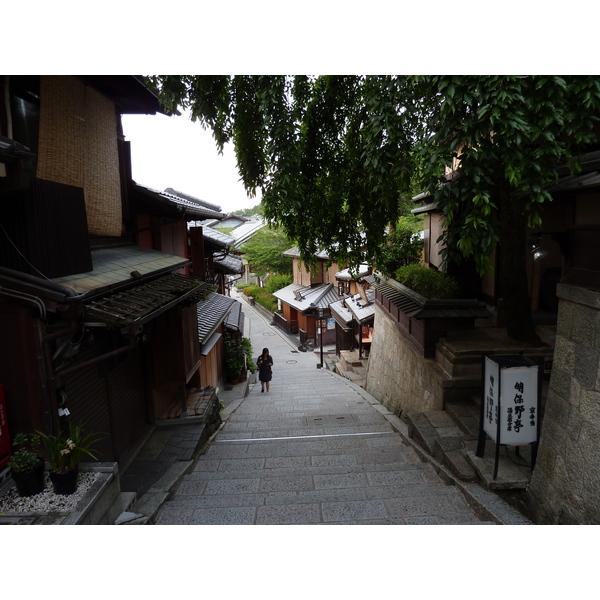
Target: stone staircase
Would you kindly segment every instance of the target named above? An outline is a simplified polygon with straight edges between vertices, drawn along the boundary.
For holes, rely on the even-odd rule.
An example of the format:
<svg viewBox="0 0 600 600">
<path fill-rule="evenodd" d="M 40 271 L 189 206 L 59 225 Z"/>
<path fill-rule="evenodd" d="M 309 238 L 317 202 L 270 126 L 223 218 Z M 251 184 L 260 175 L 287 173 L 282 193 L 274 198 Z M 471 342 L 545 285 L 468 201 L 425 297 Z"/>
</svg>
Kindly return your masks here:
<svg viewBox="0 0 600 600">
<path fill-rule="evenodd" d="M 497 477 L 493 477 L 496 458 L 496 446 L 488 437 L 483 457 L 476 456 L 479 432 L 481 397 L 482 353 L 503 354 L 518 354 L 521 349 L 517 342 L 504 338 L 498 330 L 481 328 L 476 339 L 471 336 L 448 336 L 437 343 L 435 359 L 443 375 L 443 410 L 419 413 L 410 412 L 405 415 L 409 428 L 409 435 L 432 456 L 459 478 L 466 481 L 478 481 L 485 487 L 492 490 L 521 490 L 527 487 L 532 473 L 532 446 L 516 447 L 500 446 Z M 553 353 L 552 343 L 540 348 L 531 348 L 524 353 L 541 361 L 551 358 Z M 542 411 L 545 403 L 547 382 L 543 384 L 542 395 Z"/>
<path fill-rule="evenodd" d="M 368 358 L 359 359 L 359 355 L 358 351 L 350 351 L 344 350 L 340 352 L 339 361 L 335 363 L 333 370 L 338 374 L 348 379 L 360 387 L 364 388 L 366 383 Z"/>
<path fill-rule="evenodd" d="M 464 401 L 456 400 L 447 403 L 445 410 L 420 413 L 408 413 L 406 416 L 409 428 L 409 435 L 434 458 L 448 469 L 458 478 L 465 481 L 478 481 L 486 488 L 492 490 L 517 490 L 526 488 L 530 480 L 532 472 L 531 446 L 526 446 L 521 448 L 500 446 L 497 477 L 494 476 L 496 446 L 488 437 L 483 457 L 476 457 L 479 429 L 479 406 L 473 401 Z"/>
</svg>

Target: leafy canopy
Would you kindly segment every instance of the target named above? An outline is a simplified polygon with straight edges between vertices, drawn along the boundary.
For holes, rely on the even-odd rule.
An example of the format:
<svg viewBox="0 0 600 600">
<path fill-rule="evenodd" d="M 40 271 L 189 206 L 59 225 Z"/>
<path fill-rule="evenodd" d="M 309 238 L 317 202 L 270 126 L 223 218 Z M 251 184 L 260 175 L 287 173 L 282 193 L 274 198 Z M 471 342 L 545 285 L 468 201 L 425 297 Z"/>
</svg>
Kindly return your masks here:
<svg viewBox="0 0 600 600">
<path fill-rule="evenodd" d="M 490 266 L 489 257 L 504 233 L 500 229 L 498 189 L 516 193 L 532 226 L 540 223 L 540 207 L 551 198 L 543 187 L 556 178 L 557 161 L 568 161 L 576 171 L 576 155 L 595 139 L 594 130 L 600 108 L 600 78 L 596 76 L 318 76 L 157 76 L 149 78 L 160 90 L 160 98 L 168 109 L 189 108 L 193 118 L 212 130 L 219 150 L 229 141 L 234 143 L 240 175 L 249 194 L 262 189 L 265 218 L 281 226 L 298 244 L 304 261 L 310 265 L 321 248 L 342 262 L 356 263 L 376 257 L 388 224 L 396 222 L 415 177 L 434 197 L 447 220 L 446 258 L 458 261 L 464 257 L 473 258 L 480 273 Z M 449 185 L 444 171 L 460 155 L 460 176 Z"/>
<path fill-rule="evenodd" d="M 429 76 L 417 78 L 427 121 L 428 134 L 419 141 L 417 148 L 423 160 L 423 182 L 434 197 L 446 218 L 447 229 L 445 233 L 446 257 L 458 263 L 463 257 L 473 258 L 480 274 L 490 267 L 489 257 L 499 242 L 506 239 L 512 231 L 501 231 L 499 190 L 516 197 L 531 227 L 541 226 L 540 212 L 543 204 L 552 200 L 544 186 L 557 179 L 557 164 L 568 162 L 574 173 L 578 170 L 577 155 L 585 151 L 588 144 L 597 143 L 598 131 L 596 126 L 600 112 L 600 77 L 518 76 Z M 460 174 L 449 185 L 444 173 L 458 157 L 460 161 Z"/>
<path fill-rule="evenodd" d="M 421 258 L 423 243 L 420 237 L 415 231 L 407 218 L 401 217 L 396 225 L 387 237 L 378 252 L 377 270 L 386 275 L 393 277 L 395 272 L 401 267 L 409 264 L 418 262 Z"/>
<path fill-rule="evenodd" d="M 190 108 L 192 118 L 211 128 L 219 150 L 229 141 L 234 142 L 240 175 L 248 192 L 253 194 L 261 187 L 265 218 L 282 227 L 299 246 L 304 264 L 311 265 L 317 252 L 325 249 L 329 256 L 343 262 L 359 263 L 363 260 L 362 251 L 369 257 L 374 256 L 384 237 L 386 225 L 399 217 L 400 191 L 409 189 L 415 158 L 412 148 L 414 141 L 413 112 L 405 110 L 405 99 L 411 96 L 414 82 L 406 77 L 309 76 L 158 76 L 150 79 L 160 88 L 160 97 L 168 109 Z"/>
</svg>

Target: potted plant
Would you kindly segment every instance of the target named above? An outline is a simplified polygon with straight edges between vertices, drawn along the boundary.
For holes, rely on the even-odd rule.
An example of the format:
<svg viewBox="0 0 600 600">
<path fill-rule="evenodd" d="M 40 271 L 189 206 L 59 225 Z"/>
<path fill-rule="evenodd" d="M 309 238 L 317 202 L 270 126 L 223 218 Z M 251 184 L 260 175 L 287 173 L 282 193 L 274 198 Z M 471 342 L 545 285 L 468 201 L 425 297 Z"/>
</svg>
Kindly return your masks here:
<svg viewBox="0 0 600 600">
<path fill-rule="evenodd" d="M 45 465 L 43 458 L 39 457 L 37 453 L 37 449 L 40 443 L 40 437 L 37 435 L 29 435 L 20 433 L 15 436 L 13 443 L 13 447 L 17 449 L 12 455 L 9 464 L 11 471 L 11 475 L 15 483 L 16 488 L 19 495 L 24 497 L 33 495 L 43 492 L 45 485 L 45 481 L 44 477 Z"/>
<path fill-rule="evenodd" d="M 45 457 L 50 466 L 50 476 L 55 494 L 68 495 L 74 493 L 77 488 L 78 468 L 81 461 L 85 458 L 97 459 L 97 454 L 91 447 L 101 438 L 99 434 L 92 433 L 84 435 L 82 426 L 70 424 L 56 435 L 49 436 L 41 432 L 37 432 L 43 441 Z"/>
</svg>

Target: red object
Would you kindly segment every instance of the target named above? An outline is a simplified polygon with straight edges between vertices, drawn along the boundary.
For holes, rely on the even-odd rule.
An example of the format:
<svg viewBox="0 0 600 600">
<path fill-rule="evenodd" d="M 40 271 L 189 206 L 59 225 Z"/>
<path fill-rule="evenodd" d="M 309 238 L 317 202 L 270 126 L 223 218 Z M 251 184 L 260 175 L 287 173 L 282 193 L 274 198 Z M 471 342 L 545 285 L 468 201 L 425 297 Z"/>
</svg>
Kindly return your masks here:
<svg viewBox="0 0 600 600">
<path fill-rule="evenodd" d="M 4 401 L 4 396 L 3 387 L 0 383 L 0 468 L 2 468 L 9 462 L 11 455 L 10 449 L 11 447 L 8 426 L 5 402 Z"/>
</svg>

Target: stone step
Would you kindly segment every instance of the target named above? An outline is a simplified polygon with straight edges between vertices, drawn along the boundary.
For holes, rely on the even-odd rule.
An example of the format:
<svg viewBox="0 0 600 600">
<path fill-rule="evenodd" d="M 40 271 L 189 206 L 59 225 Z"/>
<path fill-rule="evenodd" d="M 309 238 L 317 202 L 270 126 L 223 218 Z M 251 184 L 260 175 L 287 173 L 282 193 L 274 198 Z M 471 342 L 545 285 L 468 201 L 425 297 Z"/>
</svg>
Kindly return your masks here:
<svg viewBox="0 0 600 600">
<path fill-rule="evenodd" d="M 442 437 L 435 440 L 433 444 L 433 457 L 446 467 L 456 476 L 461 480 L 472 481 L 477 478 L 477 473 L 473 465 L 469 462 L 464 454 L 465 443 L 461 437 Z"/>
<path fill-rule="evenodd" d="M 340 361 L 335 364 L 335 372 L 345 377 L 345 373 L 351 368 L 348 364 L 343 361 Z"/>
<path fill-rule="evenodd" d="M 352 367 L 352 369 L 355 373 L 359 375 L 361 378 L 366 379 L 367 373 L 367 369 L 363 366 L 356 366 Z"/>
<path fill-rule="evenodd" d="M 531 475 L 531 447 L 521 448 L 521 456 L 516 456 L 515 447 L 500 447 L 498 475 L 496 479 L 492 479 L 495 461 L 495 444 L 487 438 L 484 457 L 476 457 L 476 451 L 478 434 L 466 433 L 462 431 L 447 411 L 430 411 L 421 413 L 406 413 L 409 436 L 428 453 L 460 479 L 471 481 L 479 479 L 487 489 L 523 489 L 528 485 Z M 455 410 L 464 425 L 473 414 L 474 407 L 464 406 L 456 406 Z"/>
<path fill-rule="evenodd" d="M 340 353 L 341 360 L 347 363 L 352 366 L 362 366 L 362 362 L 359 358 L 359 355 L 357 351 L 342 350 Z"/>
<path fill-rule="evenodd" d="M 444 345 L 444 339 L 437 344 L 435 358 L 438 363 L 449 376 L 468 377 L 481 380 L 482 374 L 482 360 L 480 354 L 472 353 L 466 353 L 456 354 L 450 349 Z"/>
<path fill-rule="evenodd" d="M 480 408 L 470 401 L 456 400 L 449 400 L 444 404 L 444 409 L 456 424 L 467 437 L 467 439 L 478 439 L 480 418 Z"/>
<path fill-rule="evenodd" d="M 496 446 L 492 440 L 487 438 L 483 457 L 476 457 L 477 442 L 467 442 L 464 454 L 467 460 L 471 463 L 483 485 L 489 490 L 508 489 L 525 489 L 529 483 L 532 472 L 530 459 L 525 456 L 520 457 L 522 465 L 515 462 L 519 457 L 515 457 L 515 449 L 504 446 L 500 447 L 497 476 L 494 480 L 495 456 Z"/>
<path fill-rule="evenodd" d="M 349 370 L 344 373 L 344 376 L 348 379 L 353 382 L 364 379 L 361 375 L 358 374 L 351 370 Z"/>
</svg>

